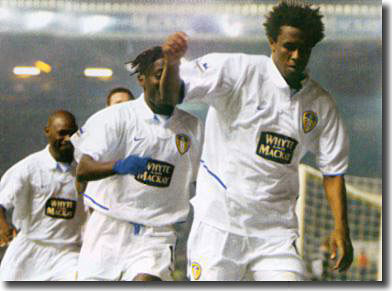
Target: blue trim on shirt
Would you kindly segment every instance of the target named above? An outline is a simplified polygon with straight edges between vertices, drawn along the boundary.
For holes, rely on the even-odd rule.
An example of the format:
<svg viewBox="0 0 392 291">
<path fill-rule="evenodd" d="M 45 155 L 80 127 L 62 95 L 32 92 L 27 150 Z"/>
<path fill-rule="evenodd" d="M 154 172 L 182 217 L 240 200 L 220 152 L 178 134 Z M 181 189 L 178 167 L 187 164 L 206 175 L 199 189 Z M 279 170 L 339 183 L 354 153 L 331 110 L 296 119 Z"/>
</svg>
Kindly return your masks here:
<svg viewBox="0 0 392 291">
<path fill-rule="evenodd" d="M 323 176 L 331 177 L 336 176 L 343 176 L 346 174 L 323 174 Z"/>
<path fill-rule="evenodd" d="M 209 169 L 205 164 L 206 163 L 202 160 L 200 160 L 203 165 L 203 166 L 210 175 L 215 178 L 222 187 L 226 190 L 227 190 L 227 187 L 226 186 L 220 178 L 215 174 L 211 171 Z"/>
<path fill-rule="evenodd" d="M 134 228 L 134 235 L 138 235 L 139 234 L 142 227 L 144 227 L 144 225 L 136 223 L 130 222 L 128 223 L 131 224 L 132 224 Z"/>
<path fill-rule="evenodd" d="M 103 209 L 108 211 L 110 209 L 102 205 L 97 202 L 92 198 L 86 194 L 84 193 L 82 193 L 83 196 L 87 198 L 96 205 L 102 208 Z"/>
</svg>

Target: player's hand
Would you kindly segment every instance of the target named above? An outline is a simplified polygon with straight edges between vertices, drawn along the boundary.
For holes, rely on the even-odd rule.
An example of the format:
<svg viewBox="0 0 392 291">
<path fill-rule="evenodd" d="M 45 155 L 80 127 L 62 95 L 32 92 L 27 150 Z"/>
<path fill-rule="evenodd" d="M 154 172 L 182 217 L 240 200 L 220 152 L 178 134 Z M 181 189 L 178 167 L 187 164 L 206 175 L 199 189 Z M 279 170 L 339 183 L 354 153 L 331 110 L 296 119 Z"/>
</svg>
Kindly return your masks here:
<svg viewBox="0 0 392 291">
<path fill-rule="evenodd" d="M 113 167 L 113 171 L 117 174 L 126 175 L 124 174 L 129 174 L 136 175 L 145 171 L 147 164 L 150 159 L 146 157 L 140 157 L 135 155 L 131 155 L 126 158 L 125 159 L 116 161 L 116 162 Z"/>
<path fill-rule="evenodd" d="M 82 194 L 84 193 L 88 183 L 83 181 L 78 181 L 76 178 L 75 182 L 75 186 L 78 194 Z"/>
<path fill-rule="evenodd" d="M 333 266 L 333 270 L 337 270 L 340 272 L 346 271 L 350 266 L 353 260 L 353 249 L 348 230 L 336 230 L 331 234 L 330 241 L 331 259 L 336 261 L 335 265 Z"/>
<path fill-rule="evenodd" d="M 178 64 L 179 64 L 181 59 L 185 54 L 187 50 L 188 44 L 188 39 L 187 35 L 183 32 L 176 32 L 168 37 L 162 46 L 162 48 L 164 59 L 169 65 Z"/>
<path fill-rule="evenodd" d="M 4 247 L 8 246 L 8 245 L 16 235 L 16 229 L 15 229 L 11 227 L 8 224 L 3 226 L 0 229 L 0 247 Z"/>
</svg>

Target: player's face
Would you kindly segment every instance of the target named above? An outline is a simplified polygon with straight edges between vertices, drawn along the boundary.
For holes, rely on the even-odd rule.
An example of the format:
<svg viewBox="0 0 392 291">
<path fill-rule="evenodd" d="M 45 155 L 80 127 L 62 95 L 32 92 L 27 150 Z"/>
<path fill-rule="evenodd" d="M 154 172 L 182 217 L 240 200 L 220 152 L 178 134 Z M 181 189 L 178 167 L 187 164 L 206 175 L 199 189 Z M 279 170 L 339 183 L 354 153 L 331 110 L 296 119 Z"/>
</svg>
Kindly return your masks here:
<svg viewBox="0 0 392 291">
<path fill-rule="evenodd" d="M 56 153 L 60 160 L 58 161 L 63 161 L 68 162 L 72 161 L 74 149 L 72 143 L 70 142 L 70 138 L 77 130 L 77 126 L 71 119 L 61 116 L 57 116 L 59 117 L 55 117 L 49 126 L 45 128 L 45 132 L 50 146 L 52 150 Z"/>
<path fill-rule="evenodd" d="M 163 59 L 157 59 L 148 71 L 144 77 L 144 82 L 143 84 L 145 96 L 146 101 L 149 105 L 153 112 L 161 114 L 166 114 L 166 112 L 172 108 L 169 104 L 165 103 L 165 100 L 161 100 L 160 94 L 160 90 L 159 86 L 163 70 Z"/>
<path fill-rule="evenodd" d="M 282 26 L 279 35 L 276 40 L 270 40 L 270 45 L 272 53 L 272 59 L 283 77 L 290 83 L 290 80 L 296 79 L 302 75 L 308 63 L 311 53 L 312 48 L 306 41 L 305 34 L 300 29 L 289 26 Z"/>
<path fill-rule="evenodd" d="M 126 102 L 130 100 L 131 100 L 131 98 L 128 93 L 124 92 L 117 92 L 113 94 L 112 94 L 110 98 L 109 106 L 120 103 Z"/>
</svg>

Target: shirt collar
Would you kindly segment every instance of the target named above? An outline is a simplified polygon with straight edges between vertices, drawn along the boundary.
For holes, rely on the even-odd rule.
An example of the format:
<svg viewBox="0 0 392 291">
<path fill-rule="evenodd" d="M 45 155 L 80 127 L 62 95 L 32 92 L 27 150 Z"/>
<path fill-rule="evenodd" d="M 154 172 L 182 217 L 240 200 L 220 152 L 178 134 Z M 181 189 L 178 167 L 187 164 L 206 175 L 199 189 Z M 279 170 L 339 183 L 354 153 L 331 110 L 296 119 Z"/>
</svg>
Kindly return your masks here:
<svg viewBox="0 0 392 291">
<path fill-rule="evenodd" d="M 292 95 L 301 90 L 296 91 L 290 88 L 286 81 L 281 74 L 275 64 L 272 58 L 272 56 L 271 55 L 268 62 L 267 71 L 268 69 L 268 74 L 274 83 L 278 88 L 286 89 L 290 90 L 290 91 Z M 303 81 L 302 79 L 302 87 L 303 89 L 305 85 L 309 79 L 308 75 L 308 71 L 306 68 L 305 73 L 305 77 Z"/>
<path fill-rule="evenodd" d="M 136 104 L 138 115 L 145 120 L 157 123 L 159 123 L 167 121 L 170 117 L 168 116 L 157 114 L 153 112 L 147 104 L 144 97 L 144 93 L 142 93 L 136 100 Z"/>
</svg>

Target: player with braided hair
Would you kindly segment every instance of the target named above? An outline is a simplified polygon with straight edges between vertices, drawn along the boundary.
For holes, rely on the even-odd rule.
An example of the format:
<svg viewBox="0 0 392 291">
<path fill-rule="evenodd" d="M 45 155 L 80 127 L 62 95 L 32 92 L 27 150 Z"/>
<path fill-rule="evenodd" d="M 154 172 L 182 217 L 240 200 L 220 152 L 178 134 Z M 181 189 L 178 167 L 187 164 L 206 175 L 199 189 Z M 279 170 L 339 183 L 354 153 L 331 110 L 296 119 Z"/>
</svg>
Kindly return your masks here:
<svg viewBox="0 0 392 291">
<path fill-rule="evenodd" d="M 348 225 L 344 175 L 348 166 L 349 141 L 333 97 L 311 78 L 305 70 L 313 47 L 324 37 L 324 29 L 319 10 L 301 1 L 280 1 L 267 15 L 265 25 L 272 57 L 241 54 L 208 54 L 179 67 L 179 60 L 187 50 L 187 37 L 182 31 L 169 36 L 163 45 L 165 64 L 163 80 L 172 80 L 162 87 L 177 90 L 178 103 L 183 97 L 179 89 L 183 81 L 185 101 L 200 101 L 210 105 L 206 120 L 205 142 L 203 146 L 202 163 L 197 179 L 196 196 L 191 201 L 194 207 L 195 217 L 188 240 L 188 274 L 192 280 L 212 281 L 217 280 L 242 280 L 250 273 L 254 280 L 281 281 L 304 280 L 304 264 L 294 245 L 299 232 L 295 208 L 298 191 L 298 165 L 303 156 L 309 151 L 314 153 L 320 169 L 324 176 L 324 189 L 334 216 L 335 228 L 330 238 L 332 258 L 336 260 L 333 268 L 342 272 L 348 269 L 353 259 L 353 252 Z"/>
<path fill-rule="evenodd" d="M 184 222 L 188 215 L 190 186 L 194 183 L 199 163 L 203 135 L 201 123 L 197 118 L 182 110 L 162 101 L 160 90 L 160 81 L 163 69 L 163 55 L 160 47 L 154 47 L 141 53 L 127 66 L 133 76 L 135 73 L 144 92 L 138 99 L 105 108 L 91 116 L 83 127 L 75 145 L 78 160 L 77 177 L 80 182 L 89 182 L 83 193 L 87 205 L 94 209 L 87 224 L 79 261 L 79 280 L 122 280 L 147 281 L 170 280 L 175 264 L 174 258 L 176 239 L 175 224 Z"/>
</svg>

